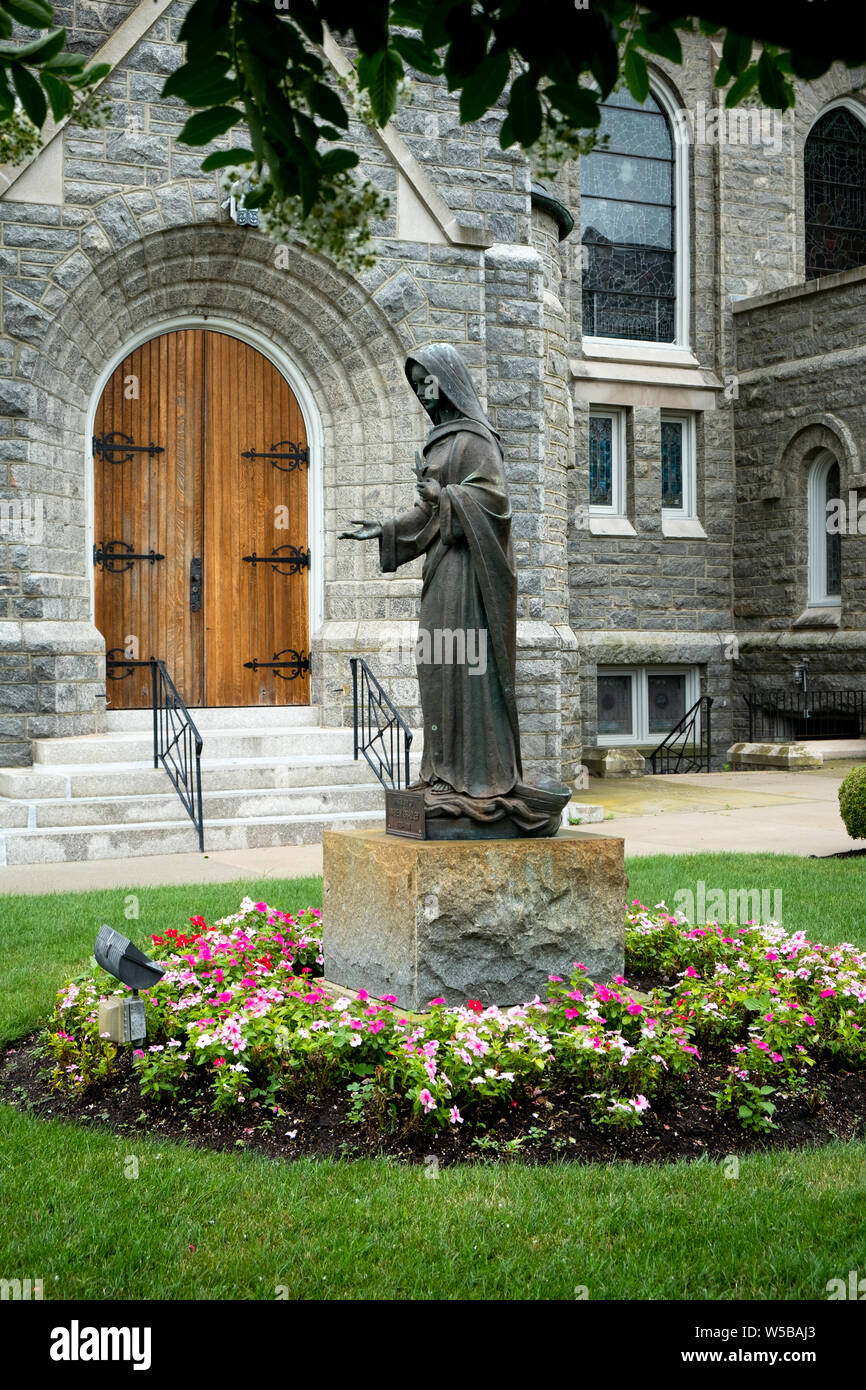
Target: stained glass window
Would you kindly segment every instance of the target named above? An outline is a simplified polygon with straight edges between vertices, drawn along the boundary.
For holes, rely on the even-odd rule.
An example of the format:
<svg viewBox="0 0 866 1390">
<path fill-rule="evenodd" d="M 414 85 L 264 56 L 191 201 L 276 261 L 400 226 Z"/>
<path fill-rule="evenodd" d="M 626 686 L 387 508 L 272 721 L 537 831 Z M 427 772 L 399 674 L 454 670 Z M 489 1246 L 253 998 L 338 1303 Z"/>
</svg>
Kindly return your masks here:
<svg viewBox="0 0 866 1390">
<path fill-rule="evenodd" d="M 632 697 L 632 677 L 628 675 L 617 676 L 611 675 L 599 676 L 597 682 L 598 717 L 597 730 L 599 735 L 608 735 L 631 736 L 633 732 Z"/>
<path fill-rule="evenodd" d="M 610 95 L 602 105 L 601 136 L 608 135 L 610 141 L 582 159 L 583 328 L 586 335 L 672 343 L 676 332 L 675 248 L 673 175 L 675 155 L 667 119 L 652 95 L 641 107 L 626 90 Z"/>
<path fill-rule="evenodd" d="M 826 591 L 828 597 L 841 595 L 841 533 L 838 529 L 833 532 L 826 532 Z M 837 462 L 833 462 L 827 471 L 826 480 L 826 502 L 837 501 L 840 496 L 840 470 Z"/>
<path fill-rule="evenodd" d="M 590 496 L 590 505 L 601 506 L 613 506 L 613 419 L 609 416 L 590 416 L 589 478 Z"/>
<path fill-rule="evenodd" d="M 815 123 L 806 141 L 804 154 L 805 200 L 806 278 L 810 279 L 866 264 L 866 125 L 850 110 L 840 107 L 828 112 Z"/>
<path fill-rule="evenodd" d="M 683 422 L 678 420 L 661 420 L 662 482 L 662 504 L 663 508 L 682 509 L 684 505 L 683 474 Z"/>
</svg>

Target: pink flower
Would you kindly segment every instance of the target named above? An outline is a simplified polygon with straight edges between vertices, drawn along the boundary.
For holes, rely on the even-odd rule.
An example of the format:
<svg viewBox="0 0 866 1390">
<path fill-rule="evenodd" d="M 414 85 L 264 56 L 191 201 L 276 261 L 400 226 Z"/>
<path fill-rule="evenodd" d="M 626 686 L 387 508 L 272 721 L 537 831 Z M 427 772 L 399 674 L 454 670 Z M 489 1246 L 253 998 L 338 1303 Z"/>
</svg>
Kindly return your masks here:
<svg viewBox="0 0 866 1390">
<path fill-rule="evenodd" d="M 452 1106 L 449 1117 L 452 1124 L 462 1124 L 463 1120 L 461 1115 L 457 1106 Z"/>
<path fill-rule="evenodd" d="M 231 1001 L 233 995 L 228 991 L 224 991 L 224 992 L 216 996 L 214 1002 L 221 1003 L 227 1003 Z"/>
<path fill-rule="evenodd" d="M 804 1014 L 804 1022 L 808 1025 L 815 1026 L 815 1021 L 814 1017 L 809 1014 Z"/>
<path fill-rule="evenodd" d="M 368 1032 L 376 1034 L 382 1030 L 385 1026 L 384 1020 L 378 1020 L 368 1025 Z"/>
<path fill-rule="evenodd" d="M 357 993 L 358 1000 L 362 1002 L 366 1001 L 370 997 L 367 991 L 361 988 Z"/>
<path fill-rule="evenodd" d="M 692 978 L 698 978 L 698 972 L 689 964 L 685 973 L 687 977 Z"/>
<path fill-rule="evenodd" d="M 430 1000 L 430 1006 L 433 1007 L 441 1006 L 445 1004 L 445 999 L 441 997 L 438 997 Z"/>
<path fill-rule="evenodd" d="M 777 1052 L 774 1052 L 769 1055 L 771 1055 L 771 1059 L 774 1063 L 778 1063 L 784 1061 L 783 1055 Z"/>
<path fill-rule="evenodd" d="M 424 1087 L 419 1094 L 419 1100 L 423 1108 L 425 1114 L 436 1108 L 436 1104 L 429 1090 Z"/>
<path fill-rule="evenodd" d="M 644 1095 L 640 1094 L 631 1101 L 634 1108 L 638 1113 L 650 1107 L 650 1103 Z"/>
<path fill-rule="evenodd" d="M 381 998 L 382 1002 L 393 1004 L 397 1002 L 397 997 L 393 995 L 382 995 Z M 438 1002 L 444 1002 L 444 1000 Z"/>
<path fill-rule="evenodd" d="M 828 988 L 820 992 L 820 997 L 824 998 L 832 996 L 835 996 L 836 992 L 833 988 Z"/>
<path fill-rule="evenodd" d="M 627 1008 L 627 1012 L 631 1015 L 641 1014 L 643 1006 L 632 999 L 630 999 Z"/>
<path fill-rule="evenodd" d="M 574 1008 L 569 1008 L 565 1010 L 565 1017 L 568 1019 L 576 1018 L 580 1016 L 580 1011 Z"/>
</svg>

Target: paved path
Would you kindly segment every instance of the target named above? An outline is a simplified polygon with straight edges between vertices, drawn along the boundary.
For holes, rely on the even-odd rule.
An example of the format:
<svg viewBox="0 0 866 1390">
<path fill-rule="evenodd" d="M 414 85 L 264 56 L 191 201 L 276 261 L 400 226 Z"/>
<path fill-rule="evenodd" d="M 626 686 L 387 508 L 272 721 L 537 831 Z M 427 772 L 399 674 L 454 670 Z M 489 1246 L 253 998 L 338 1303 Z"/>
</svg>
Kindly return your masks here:
<svg viewBox="0 0 866 1390">
<path fill-rule="evenodd" d="M 602 804 L 612 819 L 585 829 L 587 834 L 623 836 L 627 856 L 724 851 L 825 855 L 855 847 L 839 818 L 837 790 L 849 765 L 838 762 L 811 772 L 761 772 L 592 780 L 590 791 L 578 794 L 581 801 Z M 0 893 L 39 893 L 169 884 L 226 882 L 241 879 L 259 883 L 268 879 L 321 874 L 322 863 L 321 845 L 218 852 L 207 856 L 194 853 L 0 869 Z"/>
</svg>

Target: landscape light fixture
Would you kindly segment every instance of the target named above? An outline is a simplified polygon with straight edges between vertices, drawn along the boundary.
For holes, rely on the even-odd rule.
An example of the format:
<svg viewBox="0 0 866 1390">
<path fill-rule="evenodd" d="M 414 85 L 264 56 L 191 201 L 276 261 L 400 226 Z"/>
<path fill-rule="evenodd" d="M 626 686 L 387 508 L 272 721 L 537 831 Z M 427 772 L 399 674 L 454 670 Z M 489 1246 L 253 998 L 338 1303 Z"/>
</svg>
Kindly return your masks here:
<svg viewBox="0 0 866 1390">
<path fill-rule="evenodd" d="M 94 948 L 94 955 L 100 967 L 133 990 L 132 998 L 117 996 L 101 1001 L 99 1008 L 99 1032 L 114 1041 L 123 1043 L 140 1041 L 146 1037 L 144 1004 L 137 992 L 155 985 L 166 971 L 147 956 L 127 938 L 105 924 L 98 933 Z"/>
</svg>

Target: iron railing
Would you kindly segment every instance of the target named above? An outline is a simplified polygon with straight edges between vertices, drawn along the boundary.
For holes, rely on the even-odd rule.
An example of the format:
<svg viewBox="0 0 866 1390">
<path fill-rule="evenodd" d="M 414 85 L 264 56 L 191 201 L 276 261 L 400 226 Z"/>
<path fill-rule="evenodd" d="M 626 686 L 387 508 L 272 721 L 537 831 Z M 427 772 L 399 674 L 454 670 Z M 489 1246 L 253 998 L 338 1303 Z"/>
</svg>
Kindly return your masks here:
<svg viewBox="0 0 866 1390">
<path fill-rule="evenodd" d="M 711 763 L 711 708 L 714 697 L 702 695 L 649 756 L 652 773 L 710 772 Z"/>
<path fill-rule="evenodd" d="M 354 759 L 362 754 L 383 787 L 389 790 L 402 790 L 410 784 L 410 751 L 413 735 L 407 723 L 363 658 L 351 657 L 350 661 L 353 685 Z"/>
<path fill-rule="evenodd" d="M 749 712 L 749 742 L 775 742 L 810 739 L 860 738 L 866 727 L 866 690 L 777 690 L 759 691 L 752 689 L 743 695 Z"/>
<path fill-rule="evenodd" d="M 204 850 L 202 793 L 201 786 L 201 756 L 203 740 L 183 701 L 162 661 L 154 659 L 150 661 L 152 680 L 154 763 L 155 769 L 161 763 L 196 829 L 200 851 Z"/>
</svg>

